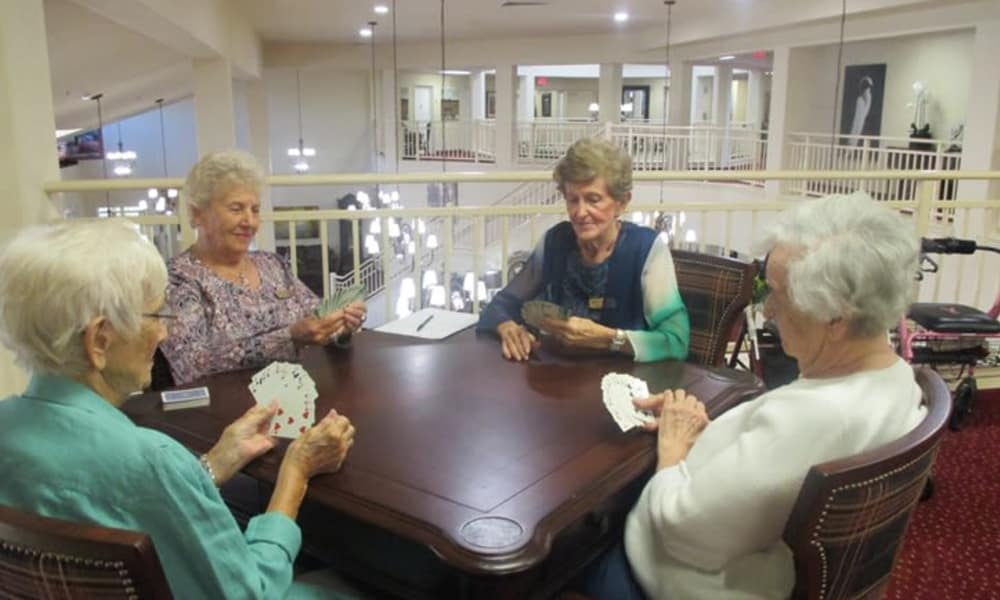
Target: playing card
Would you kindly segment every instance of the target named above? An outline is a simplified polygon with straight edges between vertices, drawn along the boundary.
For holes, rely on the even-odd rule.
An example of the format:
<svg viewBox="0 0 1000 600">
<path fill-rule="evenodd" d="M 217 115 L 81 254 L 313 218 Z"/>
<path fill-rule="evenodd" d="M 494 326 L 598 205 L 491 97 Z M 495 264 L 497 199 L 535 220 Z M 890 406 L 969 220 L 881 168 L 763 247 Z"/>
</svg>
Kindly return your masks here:
<svg viewBox="0 0 1000 600">
<path fill-rule="evenodd" d="M 649 393 L 647 382 L 628 374 L 608 373 L 602 379 L 601 385 L 604 405 L 622 431 L 628 431 L 654 419 L 653 415 L 648 411 L 641 411 L 634 406 L 633 399 L 648 397 Z"/>
<path fill-rule="evenodd" d="M 340 309 L 354 302 L 364 300 L 366 290 L 364 286 L 360 284 L 356 284 L 349 287 L 338 290 L 329 297 L 323 300 L 313 311 L 316 317 L 322 317 L 329 313 Z"/>
<path fill-rule="evenodd" d="M 526 323 L 540 330 L 542 322 L 546 319 L 567 320 L 570 316 L 569 309 L 551 302 L 539 300 L 532 300 L 522 304 L 521 314 Z"/>
<path fill-rule="evenodd" d="M 315 401 L 318 396 L 315 383 L 301 365 L 283 362 L 274 362 L 264 369 L 252 376 L 249 387 L 258 404 L 269 404 L 276 401 L 279 407 L 277 414 L 272 420 L 270 433 L 275 436 L 295 439 L 315 424 Z"/>
</svg>

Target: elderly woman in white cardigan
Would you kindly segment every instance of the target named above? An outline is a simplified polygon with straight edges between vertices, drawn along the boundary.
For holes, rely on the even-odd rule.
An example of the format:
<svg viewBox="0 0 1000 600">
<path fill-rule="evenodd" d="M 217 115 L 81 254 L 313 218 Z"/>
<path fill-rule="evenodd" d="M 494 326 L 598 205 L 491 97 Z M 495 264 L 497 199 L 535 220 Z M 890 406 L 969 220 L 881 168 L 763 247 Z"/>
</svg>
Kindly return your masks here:
<svg viewBox="0 0 1000 600">
<path fill-rule="evenodd" d="M 885 334 L 908 308 L 919 247 L 911 226 L 887 208 L 862 195 L 830 197 L 804 203 L 782 214 L 762 245 L 768 254 L 765 277 L 769 289 L 764 314 L 776 322 L 784 351 L 798 361 L 801 378 L 731 410 L 710 422 L 703 406 L 694 396 L 677 389 L 635 403 L 657 413 L 658 459 L 656 470 L 627 519 L 624 542 L 588 572 L 582 588 L 597 598 L 714 599 L 769 599 L 789 597 L 794 581 L 793 558 L 780 536 L 808 469 L 815 464 L 866 451 L 901 437 L 920 422 L 925 412 L 911 368 L 896 355 Z"/>
</svg>

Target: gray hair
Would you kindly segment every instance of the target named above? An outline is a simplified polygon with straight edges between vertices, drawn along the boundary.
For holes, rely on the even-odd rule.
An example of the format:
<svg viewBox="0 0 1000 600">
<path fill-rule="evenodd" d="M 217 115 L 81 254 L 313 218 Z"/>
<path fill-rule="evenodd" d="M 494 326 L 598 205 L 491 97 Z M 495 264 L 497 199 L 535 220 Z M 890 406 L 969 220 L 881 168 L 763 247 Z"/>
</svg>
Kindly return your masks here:
<svg viewBox="0 0 1000 600">
<path fill-rule="evenodd" d="M 905 313 L 911 302 L 919 255 L 919 242 L 912 226 L 894 211 L 874 201 L 862 192 L 849 195 L 835 195 L 805 202 L 783 213 L 762 241 L 760 250 L 768 252 L 779 244 L 802 248 L 802 253 L 788 262 L 788 297 L 800 310 L 821 321 L 843 318 L 850 324 L 849 331 L 854 336 L 865 337 L 883 333 L 892 327 Z"/>
<path fill-rule="evenodd" d="M 264 186 L 264 173 L 257 161 L 251 154 L 238 150 L 227 150 L 206 154 L 194 165 L 188 174 L 181 193 L 183 201 L 196 208 L 205 209 L 213 199 L 237 187 L 246 187 L 259 196 Z"/>
<path fill-rule="evenodd" d="M 94 317 L 105 316 L 115 330 L 124 336 L 138 335 L 144 305 L 163 295 L 167 281 L 166 267 L 156 248 L 140 234 L 133 224 L 120 220 L 111 220 L 68 222 L 32 227 L 19 233 L 0 254 L 0 341 L 13 352 L 19 364 L 32 373 L 74 376 L 83 374 L 89 368 L 79 335 Z"/>
<path fill-rule="evenodd" d="M 553 172 L 553 179 L 557 182 L 559 191 L 565 192 L 565 183 L 581 184 L 590 182 L 599 177 L 605 180 L 610 195 L 620 202 L 626 202 L 628 193 L 632 190 L 632 160 L 630 155 L 608 141 L 600 138 L 583 138 L 571 145 L 566 154 L 556 166 Z"/>
</svg>

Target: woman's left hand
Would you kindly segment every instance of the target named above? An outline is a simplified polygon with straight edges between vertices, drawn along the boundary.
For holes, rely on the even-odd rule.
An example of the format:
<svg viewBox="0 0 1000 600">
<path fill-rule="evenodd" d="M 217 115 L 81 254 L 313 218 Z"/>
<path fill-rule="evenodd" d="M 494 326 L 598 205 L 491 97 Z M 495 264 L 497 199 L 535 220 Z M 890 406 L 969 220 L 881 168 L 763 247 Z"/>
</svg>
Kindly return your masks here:
<svg viewBox="0 0 1000 600">
<path fill-rule="evenodd" d="M 276 442 L 268 433 L 271 421 L 278 409 L 277 402 L 270 405 L 259 405 L 250 409 L 243 415 L 225 428 L 217 444 L 206 454 L 206 458 L 211 466 L 217 486 L 221 486 L 252 460 L 272 449 Z"/>
<path fill-rule="evenodd" d="M 540 325 L 540 329 L 550 334 L 560 343 L 565 346 L 606 350 L 615 332 L 614 330 L 603 326 L 587 318 L 572 316 L 565 321 L 557 319 L 545 319 Z"/>
<path fill-rule="evenodd" d="M 367 309 L 364 301 L 356 301 L 343 308 L 345 327 L 344 334 L 351 334 L 360 330 L 367 317 Z"/>
</svg>

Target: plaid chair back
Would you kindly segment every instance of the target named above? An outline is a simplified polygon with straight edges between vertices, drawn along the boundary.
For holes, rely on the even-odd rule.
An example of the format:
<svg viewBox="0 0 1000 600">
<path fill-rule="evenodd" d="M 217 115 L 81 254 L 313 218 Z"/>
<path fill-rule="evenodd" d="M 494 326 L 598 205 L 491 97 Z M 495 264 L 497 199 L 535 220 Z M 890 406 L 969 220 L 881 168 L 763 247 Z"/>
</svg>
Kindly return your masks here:
<svg viewBox="0 0 1000 600">
<path fill-rule="evenodd" d="M 70 599 L 99 598 L 107 600 L 141 599 L 166 600 L 172 596 L 151 540 L 145 534 L 81 524 L 29 514 L 0 505 L 0 599 Z"/>
<path fill-rule="evenodd" d="M 707 366 L 723 366 L 726 347 L 742 317 L 744 308 L 750 303 L 756 265 L 729 258 L 674 249 L 672 254 L 679 290 L 688 312 L 691 330 L 688 361 Z"/>
<path fill-rule="evenodd" d="M 951 407 L 950 392 L 938 374 L 925 367 L 916 370 L 917 381 L 923 391 L 927 414 L 921 424 L 898 440 L 862 454 L 814 466 L 808 473 L 784 530 L 783 538 L 794 553 L 796 580 L 792 599 L 831 600 L 876 599 L 884 596 L 895 560 L 911 516 L 927 481 Z"/>
</svg>

